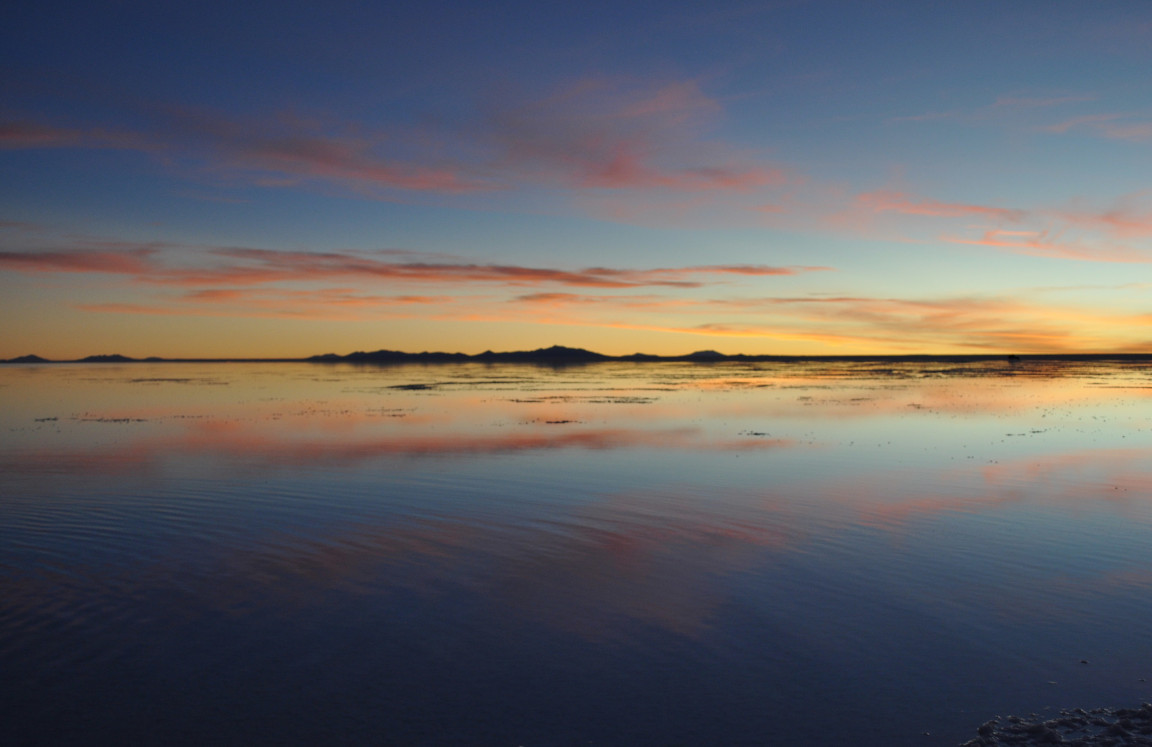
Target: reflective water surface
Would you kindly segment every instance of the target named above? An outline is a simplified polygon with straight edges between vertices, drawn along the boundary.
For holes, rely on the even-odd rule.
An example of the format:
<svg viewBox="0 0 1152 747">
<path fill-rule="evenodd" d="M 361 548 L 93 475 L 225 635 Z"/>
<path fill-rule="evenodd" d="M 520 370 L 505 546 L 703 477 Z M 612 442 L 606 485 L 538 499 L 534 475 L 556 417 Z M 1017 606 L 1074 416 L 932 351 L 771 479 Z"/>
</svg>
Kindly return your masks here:
<svg viewBox="0 0 1152 747">
<path fill-rule="evenodd" d="M 1077 706 L 1132 705 L 1152 698 L 1152 367 L 1145 361 L 1024 361 L 602 364 L 564 369 L 481 364 L 379 367 L 282 363 L 176 363 L 20 365 L 0 367 L 0 670 L 5 681 L 0 743 L 314 743 L 550 745 L 954 745 L 993 715 Z"/>
</svg>

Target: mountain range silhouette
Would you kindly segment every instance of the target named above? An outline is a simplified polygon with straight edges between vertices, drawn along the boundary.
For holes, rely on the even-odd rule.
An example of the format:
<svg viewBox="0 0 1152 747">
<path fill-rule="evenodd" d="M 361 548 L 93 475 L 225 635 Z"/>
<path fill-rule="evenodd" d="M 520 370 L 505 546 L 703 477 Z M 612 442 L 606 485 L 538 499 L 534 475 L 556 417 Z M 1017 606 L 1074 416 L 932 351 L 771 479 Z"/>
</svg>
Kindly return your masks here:
<svg viewBox="0 0 1152 747">
<path fill-rule="evenodd" d="M 117 354 L 97 354 L 74 360 L 51 360 L 32 354 L 0 361 L 5 364 L 186 362 L 295 362 L 371 364 L 488 362 L 534 363 L 544 365 L 575 365 L 614 361 L 627 362 L 664 362 L 676 361 L 706 363 L 733 361 L 742 362 L 820 360 L 952 361 L 1001 360 L 1018 363 L 1024 358 L 1043 360 L 1143 360 L 1152 359 L 1152 354 L 1142 353 L 1029 354 L 1029 355 L 977 354 L 830 355 L 723 354 L 714 350 L 700 350 L 688 354 L 671 356 L 640 353 L 617 356 L 607 355 L 585 349 L 554 345 L 550 347 L 524 351 L 494 352 L 490 350 L 477 354 L 430 352 L 413 353 L 384 349 L 371 352 L 358 351 L 343 355 L 330 353 L 301 358 L 169 358 L 151 357 L 140 359 Z"/>
</svg>

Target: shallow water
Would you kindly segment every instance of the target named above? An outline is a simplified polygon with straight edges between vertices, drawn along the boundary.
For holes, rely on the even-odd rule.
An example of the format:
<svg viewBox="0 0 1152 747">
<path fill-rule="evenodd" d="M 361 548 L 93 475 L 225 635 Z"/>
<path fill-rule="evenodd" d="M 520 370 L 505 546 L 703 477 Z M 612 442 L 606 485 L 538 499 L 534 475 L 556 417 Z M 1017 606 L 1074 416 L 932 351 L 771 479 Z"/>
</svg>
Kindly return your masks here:
<svg viewBox="0 0 1152 747">
<path fill-rule="evenodd" d="M 4 683 L 2 743 L 320 743 L 548 745 L 594 744 L 955 745 L 992 715 L 1138 703 L 1152 696 L 1152 364 L 1140 361 L 1026 361 L 1013 365 L 1002 361 L 604 364 L 564 369 L 481 364 L 379 367 L 283 363 L 171 363 L 0 367 L 0 668 Z"/>
</svg>

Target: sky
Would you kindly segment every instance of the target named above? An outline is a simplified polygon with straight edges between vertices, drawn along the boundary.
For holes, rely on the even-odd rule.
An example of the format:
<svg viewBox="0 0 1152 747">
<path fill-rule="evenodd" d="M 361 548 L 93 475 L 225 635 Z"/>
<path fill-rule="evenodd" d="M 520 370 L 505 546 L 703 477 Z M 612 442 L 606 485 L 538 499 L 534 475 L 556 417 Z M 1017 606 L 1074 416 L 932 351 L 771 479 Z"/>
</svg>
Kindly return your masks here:
<svg viewBox="0 0 1152 747">
<path fill-rule="evenodd" d="M 115 353 L 137 357 L 291 357 L 381 349 L 475 353 L 566 345 L 611 354 L 717 352 L 784 355 L 1152 352 L 1152 3 L 972 0 L 697 2 L 279 2 L 17 2 L 0 31 L 0 359 L 34 353 L 54 360 Z"/>
</svg>

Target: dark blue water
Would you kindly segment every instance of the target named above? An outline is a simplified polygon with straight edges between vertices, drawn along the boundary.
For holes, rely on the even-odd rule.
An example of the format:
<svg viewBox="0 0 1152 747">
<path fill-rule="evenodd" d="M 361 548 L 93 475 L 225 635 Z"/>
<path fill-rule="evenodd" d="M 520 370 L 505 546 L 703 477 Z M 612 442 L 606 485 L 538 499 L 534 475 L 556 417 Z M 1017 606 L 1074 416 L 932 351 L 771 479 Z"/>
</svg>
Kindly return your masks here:
<svg viewBox="0 0 1152 747">
<path fill-rule="evenodd" d="M 1138 366 L 1099 363 L 1002 370 L 992 364 L 819 367 L 615 365 L 558 371 L 506 366 L 367 368 L 258 364 L 6 367 L 0 373 L 0 667 L 4 684 L 0 740 L 6 744 L 211 744 L 596 745 L 954 745 L 992 715 L 1141 702 L 1152 689 L 1152 377 Z"/>
</svg>

